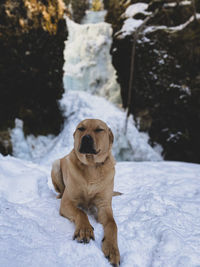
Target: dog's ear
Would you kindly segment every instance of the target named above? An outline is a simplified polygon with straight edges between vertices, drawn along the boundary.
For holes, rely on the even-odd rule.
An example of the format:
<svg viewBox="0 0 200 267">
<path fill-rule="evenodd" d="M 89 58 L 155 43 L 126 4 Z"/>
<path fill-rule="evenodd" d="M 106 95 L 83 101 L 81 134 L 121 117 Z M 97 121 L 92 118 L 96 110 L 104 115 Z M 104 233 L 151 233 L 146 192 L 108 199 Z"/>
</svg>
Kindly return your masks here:
<svg viewBox="0 0 200 267">
<path fill-rule="evenodd" d="M 109 129 L 109 138 L 111 145 L 114 141 L 114 136 L 110 128 Z"/>
</svg>

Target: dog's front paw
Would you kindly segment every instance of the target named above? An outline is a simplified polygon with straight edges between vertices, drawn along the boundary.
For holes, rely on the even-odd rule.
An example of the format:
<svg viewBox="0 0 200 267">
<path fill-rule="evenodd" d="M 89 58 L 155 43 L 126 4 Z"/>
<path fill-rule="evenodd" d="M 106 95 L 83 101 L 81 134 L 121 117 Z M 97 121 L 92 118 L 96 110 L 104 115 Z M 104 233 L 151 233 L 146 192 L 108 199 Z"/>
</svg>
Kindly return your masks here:
<svg viewBox="0 0 200 267">
<path fill-rule="evenodd" d="M 94 228 L 90 225 L 86 225 L 88 226 L 81 226 L 76 228 L 73 238 L 75 240 L 76 238 L 78 242 L 83 243 L 89 243 L 91 238 L 92 240 L 96 239 L 94 238 L 94 234 L 93 230 Z"/>
<path fill-rule="evenodd" d="M 110 240 L 110 242 L 104 238 L 102 241 L 102 249 L 105 256 L 110 262 L 111 265 L 115 267 L 118 267 L 120 264 L 120 255 L 119 250 L 117 244 L 113 244 Z"/>
</svg>

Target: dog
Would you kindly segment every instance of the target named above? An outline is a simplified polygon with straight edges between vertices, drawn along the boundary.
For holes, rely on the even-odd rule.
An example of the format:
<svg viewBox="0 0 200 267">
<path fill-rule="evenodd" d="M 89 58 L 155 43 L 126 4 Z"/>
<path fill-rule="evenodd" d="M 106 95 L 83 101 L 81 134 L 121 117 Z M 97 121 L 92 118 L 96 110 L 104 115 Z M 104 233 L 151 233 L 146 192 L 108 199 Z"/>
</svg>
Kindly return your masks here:
<svg viewBox="0 0 200 267">
<path fill-rule="evenodd" d="M 112 196 L 122 194 L 118 192 L 113 192 L 115 169 L 115 161 L 111 151 L 114 138 L 112 131 L 103 121 L 96 119 L 86 119 L 79 123 L 74 133 L 74 148 L 69 154 L 53 163 L 51 172 L 52 182 L 56 191 L 59 193 L 58 198 L 61 198 L 60 215 L 64 216 L 75 223 L 75 230 L 73 238 L 82 243 L 89 243 L 90 239 L 94 239 L 94 229 L 90 223 L 86 214 L 83 208 L 87 208 L 96 207 L 98 221 L 104 226 L 104 236 L 102 240 L 102 250 L 105 256 L 113 266 L 119 266 L 120 262 L 120 256 L 117 239 L 117 226 L 113 217 L 112 204 Z"/>
</svg>

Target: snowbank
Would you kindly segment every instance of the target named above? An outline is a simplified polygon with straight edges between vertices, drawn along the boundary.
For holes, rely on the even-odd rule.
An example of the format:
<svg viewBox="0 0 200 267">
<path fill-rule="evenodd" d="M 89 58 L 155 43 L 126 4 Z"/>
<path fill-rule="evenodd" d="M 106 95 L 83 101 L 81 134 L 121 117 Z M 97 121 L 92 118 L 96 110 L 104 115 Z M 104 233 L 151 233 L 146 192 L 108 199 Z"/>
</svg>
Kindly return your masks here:
<svg viewBox="0 0 200 267">
<path fill-rule="evenodd" d="M 135 127 L 133 119 L 129 117 L 127 133 L 124 132 L 125 125 L 126 113 L 122 111 L 111 103 L 101 97 L 91 95 L 85 92 L 79 91 L 69 91 L 63 95 L 61 102 L 62 109 L 66 118 L 64 127 L 61 133 L 57 137 L 53 138 L 52 136 L 46 137 L 42 137 L 36 138 L 30 135 L 26 140 L 23 136 L 22 127 L 20 131 L 20 125 L 17 121 L 16 127 L 11 134 L 13 142 L 13 147 L 14 155 L 20 158 L 24 158 L 42 163 L 50 163 L 54 160 L 63 156 L 70 152 L 73 147 L 73 134 L 78 123 L 86 118 L 97 118 L 106 122 L 112 130 L 115 138 L 113 148 L 113 153 L 116 159 L 116 160 L 141 161 L 156 161 L 162 159 L 160 155 L 148 144 L 148 137 L 144 137 Z"/>
<path fill-rule="evenodd" d="M 179 266 L 197 266 L 200 261 L 200 244 L 199 240 L 200 226 L 200 181 L 199 177 L 200 165 L 172 162 L 157 162 L 129 163 L 123 162 L 116 165 L 115 189 L 121 191 L 124 195 L 113 198 L 113 207 L 115 219 L 118 226 L 118 240 L 121 257 L 121 267 L 137 266 L 141 267 L 154 266 L 168 266 L 172 267 Z M 101 250 L 101 242 L 103 235 L 103 230 L 101 225 L 95 221 L 93 217 L 89 216 L 89 220 L 94 227 L 95 240 L 86 245 L 80 244 L 72 240 L 74 229 L 74 224 L 59 215 L 60 200 L 56 199 L 55 194 L 47 183 L 51 168 L 13 158 L 0 156 L 0 266 L 13 267 L 27 266 L 32 267 L 53 267 L 76 266 L 83 267 L 88 266 L 105 267 L 110 265 Z"/>
</svg>

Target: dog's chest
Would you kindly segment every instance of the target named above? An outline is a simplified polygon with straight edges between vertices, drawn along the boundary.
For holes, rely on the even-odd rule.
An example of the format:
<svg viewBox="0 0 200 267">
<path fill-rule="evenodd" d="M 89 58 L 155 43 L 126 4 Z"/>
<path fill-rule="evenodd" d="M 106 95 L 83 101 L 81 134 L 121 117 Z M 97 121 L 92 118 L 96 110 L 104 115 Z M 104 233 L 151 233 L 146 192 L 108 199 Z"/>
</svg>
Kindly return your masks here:
<svg viewBox="0 0 200 267">
<path fill-rule="evenodd" d="M 103 196 L 105 192 L 112 184 L 113 179 L 114 175 L 114 168 L 104 168 L 107 166 L 103 165 L 105 166 L 100 166 L 97 168 L 92 167 L 80 166 L 79 170 L 74 171 L 71 169 L 69 169 L 69 174 L 68 179 L 67 186 L 66 186 L 72 198 L 79 204 L 86 204 L 83 206 L 89 206 L 89 205 L 94 203 Z"/>
<path fill-rule="evenodd" d="M 94 179 L 91 181 L 86 181 L 86 182 L 82 189 L 82 194 L 80 195 L 82 195 L 84 199 L 89 200 L 93 199 L 100 191 L 101 193 L 102 187 L 102 182 L 100 180 Z"/>
<path fill-rule="evenodd" d="M 88 176 L 87 179 L 84 179 L 83 185 L 80 189 L 81 202 L 85 203 L 88 206 L 93 203 L 98 196 L 104 190 L 104 186 L 105 184 L 102 177 L 92 176 Z"/>
<path fill-rule="evenodd" d="M 87 184 L 86 189 L 86 193 L 88 197 L 93 197 L 95 195 L 100 191 L 101 191 L 102 186 L 100 181 L 94 181 L 96 182 L 91 182 Z"/>
</svg>

